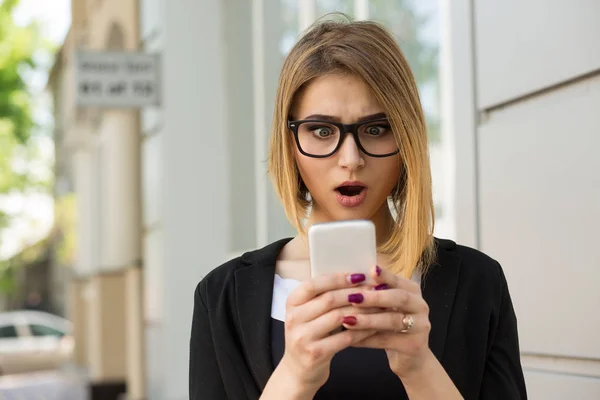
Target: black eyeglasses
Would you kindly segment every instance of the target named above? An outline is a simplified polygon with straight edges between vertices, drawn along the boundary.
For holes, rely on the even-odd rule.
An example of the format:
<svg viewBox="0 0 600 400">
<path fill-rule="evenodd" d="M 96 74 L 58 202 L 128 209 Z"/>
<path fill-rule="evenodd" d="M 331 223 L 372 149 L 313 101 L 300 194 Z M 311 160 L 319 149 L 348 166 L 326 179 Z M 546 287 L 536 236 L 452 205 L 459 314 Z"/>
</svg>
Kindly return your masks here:
<svg viewBox="0 0 600 400">
<path fill-rule="evenodd" d="M 299 151 L 304 155 L 316 158 L 326 158 L 337 152 L 341 146 L 347 134 L 351 133 L 359 149 L 368 156 L 375 157 L 388 157 L 399 153 L 399 148 L 387 118 L 379 118 L 354 124 L 343 124 L 326 120 L 311 119 L 305 120 L 288 121 L 288 128 L 293 132 Z"/>
</svg>

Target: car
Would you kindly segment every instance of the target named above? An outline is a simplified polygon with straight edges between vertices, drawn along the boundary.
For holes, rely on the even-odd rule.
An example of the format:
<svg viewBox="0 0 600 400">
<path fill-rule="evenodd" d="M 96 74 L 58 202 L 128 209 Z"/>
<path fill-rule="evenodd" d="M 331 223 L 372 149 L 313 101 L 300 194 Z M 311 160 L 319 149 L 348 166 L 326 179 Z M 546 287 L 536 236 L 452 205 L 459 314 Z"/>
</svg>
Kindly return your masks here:
<svg viewBox="0 0 600 400">
<path fill-rule="evenodd" d="M 61 317 L 41 311 L 21 310 L 0 313 L 0 375 L 5 375 L 59 368 L 63 364 L 71 359 L 74 347 L 71 322 Z"/>
</svg>

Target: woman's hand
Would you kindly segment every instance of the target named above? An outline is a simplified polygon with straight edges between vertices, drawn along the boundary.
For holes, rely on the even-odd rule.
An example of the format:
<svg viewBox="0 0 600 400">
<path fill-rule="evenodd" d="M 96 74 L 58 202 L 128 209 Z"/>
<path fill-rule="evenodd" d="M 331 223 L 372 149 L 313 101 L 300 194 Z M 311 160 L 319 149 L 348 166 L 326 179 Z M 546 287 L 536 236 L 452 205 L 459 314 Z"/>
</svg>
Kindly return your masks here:
<svg viewBox="0 0 600 400">
<path fill-rule="evenodd" d="M 422 296 L 420 286 L 412 281 L 395 275 L 376 266 L 373 270 L 373 277 L 378 284 L 371 290 L 357 290 L 348 300 L 356 307 L 379 307 L 383 309 L 379 314 L 358 314 L 351 318 L 347 318 L 344 326 L 350 330 L 376 330 L 377 334 L 373 335 L 352 346 L 385 349 L 387 354 L 390 367 L 394 373 L 402 379 L 419 372 L 433 356 L 428 346 L 429 334 L 431 327 L 429 319 L 429 308 Z"/>
<path fill-rule="evenodd" d="M 349 295 L 359 290 L 358 284 L 365 281 L 365 274 L 331 274 L 304 282 L 289 295 L 286 306 L 285 337 L 285 351 L 280 364 L 294 378 L 294 382 L 307 389 L 315 392 L 328 380 L 331 360 L 336 353 L 373 335 L 375 331 L 370 329 L 352 330 L 346 330 L 332 334 L 337 328 L 341 328 L 346 316 L 357 311 L 348 302 Z M 360 311 L 369 312 L 368 307 Z"/>
</svg>

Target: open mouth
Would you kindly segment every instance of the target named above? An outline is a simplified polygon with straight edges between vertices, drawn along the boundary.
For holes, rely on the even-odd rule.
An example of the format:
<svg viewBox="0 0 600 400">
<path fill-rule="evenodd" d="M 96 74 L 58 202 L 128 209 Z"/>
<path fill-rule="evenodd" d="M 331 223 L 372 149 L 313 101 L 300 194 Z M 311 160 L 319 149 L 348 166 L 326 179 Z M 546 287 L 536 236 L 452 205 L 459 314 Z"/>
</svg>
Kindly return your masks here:
<svg viewBox="0 0 600 400">
<path fill-rule="evenodd" d="M 346 185 L 336 188 L 335 190 L 341 194 L 341 195 L 351 197 L 357 196 L 361 194 L 365 188 L 364 186 L 354 185 Z"/>
</svg>

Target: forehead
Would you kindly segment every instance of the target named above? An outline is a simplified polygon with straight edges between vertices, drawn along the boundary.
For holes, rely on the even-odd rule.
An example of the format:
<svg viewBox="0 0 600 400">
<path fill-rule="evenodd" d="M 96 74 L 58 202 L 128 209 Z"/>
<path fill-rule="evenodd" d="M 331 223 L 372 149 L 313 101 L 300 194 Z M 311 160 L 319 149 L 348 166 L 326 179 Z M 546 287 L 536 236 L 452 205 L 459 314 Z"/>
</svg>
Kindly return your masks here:
<svg viewBox="0 0 600 400">
<path fill-rule="evenodd" d="M 315 79 L 306 86 L 297 96 L 293 108 L 293 115 L 295 119 L 304 119 L 311 115 L 326 115 L 335 117 L 345 123 L 351 123 L 366 115 L 376 114 L 384 111 L 371 89 L 361 78 L 354 75 L 325 75 Z"/>
</svg>

